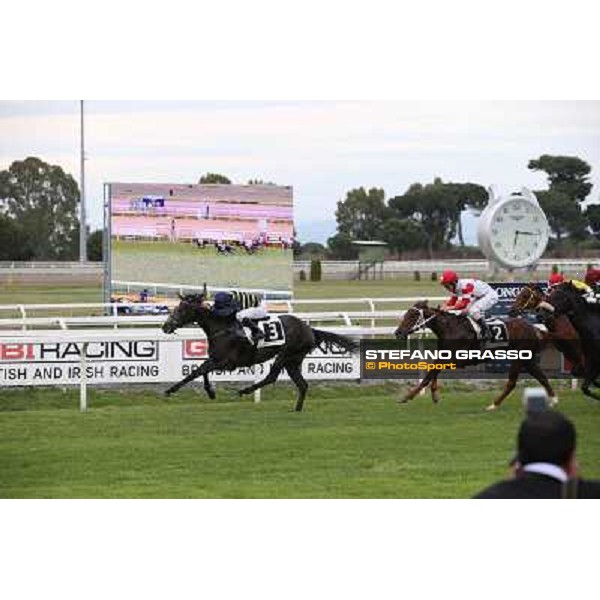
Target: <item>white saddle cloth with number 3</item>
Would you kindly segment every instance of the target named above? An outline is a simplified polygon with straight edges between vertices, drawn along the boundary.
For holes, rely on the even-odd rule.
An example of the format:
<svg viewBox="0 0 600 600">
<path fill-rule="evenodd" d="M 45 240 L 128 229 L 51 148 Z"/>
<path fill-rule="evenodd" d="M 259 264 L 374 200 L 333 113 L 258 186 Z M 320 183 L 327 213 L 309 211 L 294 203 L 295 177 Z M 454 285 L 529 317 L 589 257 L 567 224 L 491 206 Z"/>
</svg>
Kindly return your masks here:
<svg viewBox="0 0 600 600">
<path fill-rule="evenodd" d="M 257 348 L 271 347 L 283 345 L 286 341 L 285 331 L 279 316 L 270 315 L 268 319 L 261 320 L 256 323 L 263 333 L 264 335 L 264 339 L 259 340 Z M 252 337 L 250 329 L 244 326 L 244 330 L 249 341 L 252 341 Z"/>
</svg>

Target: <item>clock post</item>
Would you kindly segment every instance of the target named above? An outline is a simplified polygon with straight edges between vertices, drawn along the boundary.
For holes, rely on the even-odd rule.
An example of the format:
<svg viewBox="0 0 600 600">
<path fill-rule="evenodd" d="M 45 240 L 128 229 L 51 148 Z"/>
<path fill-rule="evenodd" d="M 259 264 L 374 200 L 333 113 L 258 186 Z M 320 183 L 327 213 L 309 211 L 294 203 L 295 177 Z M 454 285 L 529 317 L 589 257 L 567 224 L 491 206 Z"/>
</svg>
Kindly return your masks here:
<svg viewBox="0 0 600 600">
<path fill-rule="evenodd" d="M 531 191 L 523 187 L 519 192 L 501 197 L 493 186 L 488 189 L 489 201 L 480 217 L 478 227 L 478 240 L 481 251 L 488 260 L 493 277 L 503 269 L 511 273 L 521 269 L 531 271 L 535 269 L 538 261 L 545 251 L 549 238 L 549 229 L 546 217 L 535 196 Z"/>
</svg>

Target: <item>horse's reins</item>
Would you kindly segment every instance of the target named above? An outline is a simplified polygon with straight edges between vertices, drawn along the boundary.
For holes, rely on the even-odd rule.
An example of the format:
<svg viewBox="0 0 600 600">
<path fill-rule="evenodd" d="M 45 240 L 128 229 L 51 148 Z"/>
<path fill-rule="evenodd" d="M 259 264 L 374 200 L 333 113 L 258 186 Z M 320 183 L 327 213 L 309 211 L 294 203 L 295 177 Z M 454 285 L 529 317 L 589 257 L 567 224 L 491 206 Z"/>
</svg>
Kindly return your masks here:
<svg viewBox="0 0 600 600">
<path fill-rule="evenodd" d="M 208 340 L 217 338 L 226 334 L 229 334 L 229 330 L 226 328 L 216 332 L 212 332 L 210 336 L 206 336 Z M 183 326 L 179 321 L 174 323 L 177 329 L 183 327 Z M 199 307 L 202 308 L 206 308 L 202 302 Z M 191 321 L 199 325 L 201 324 L 196 321 Z M 172 314 L 171 317 L 173 317 Z"/>
<path fill-rule="evenodd" d="M 529 306 L 529 304 L 532 300 L 535 301 L 535 297 L 536 291 L 531 288 L 528 287 L 524 289 L 529 293 L 529 294 L 528 298 L 520 308 L 520 310 L 524 310 L 523 311 L 527 310 L 531 308 L 535 308 L 535 306 Z"/>
<path fill-rule="evenodd" d="M 413 311 L 413 310 L 418 312 L 420 318 L 417 322 L 411 329 L 403 334 L 407 336 L 421 329 L 431 320 L 436 317 L 435 313 L 425 320 L 425 318 L 423 313 L 423 309 L 418 309 L 415 307 L 411 307 L 407 312 Z"/>
</svg>

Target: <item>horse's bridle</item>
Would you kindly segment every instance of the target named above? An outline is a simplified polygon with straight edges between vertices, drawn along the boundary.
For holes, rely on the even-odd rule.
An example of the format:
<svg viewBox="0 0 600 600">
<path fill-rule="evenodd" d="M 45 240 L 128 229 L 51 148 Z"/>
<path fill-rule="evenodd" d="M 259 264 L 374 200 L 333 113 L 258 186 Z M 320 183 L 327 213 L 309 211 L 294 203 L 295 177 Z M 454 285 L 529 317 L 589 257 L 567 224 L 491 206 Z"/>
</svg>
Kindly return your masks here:
<svg viewBox="0 0 600 600">
<path fill-rule="evenodd" d="M 174 312 L 171 312 L 169 317 L 176 329 L 178 329 L 188 324 L 196 322 L 195 320 L 189 321 L 184 323 L 181 318 L 175 318 Z M 194 303 L 188 300 L 182 299 L 182 302 L 194 308 Z M 199 308 L 204 306 L 204 301 L 198 304 Z"/>
<path fill-rule="evenodd" d="M 428 322 L 435 318 L 436 314 L 435 313 L 429 317 L 425 318 L 423 309 L 412 306 L 406 313 L 407 314 L 412 311 L 416 311 L 418 313 L 419 317 L 416 324 L 411 327 L 408 331 L 402 334 L 407 336 L 418 331 L 424 327 Z"/>
<path fill-rule="evenodd" d="M 528 306 L 531 301 L 535 299 L 535 296 L 537 292 L 538 291 L 533 288 L 529 287 L 526 287 L 523 289 L 530 293 L 526 301 L 522 305 L 519 309 L 519 310 L 524 311 L 530 309 L 537 308 L 534 306 Z"/>
</svg>

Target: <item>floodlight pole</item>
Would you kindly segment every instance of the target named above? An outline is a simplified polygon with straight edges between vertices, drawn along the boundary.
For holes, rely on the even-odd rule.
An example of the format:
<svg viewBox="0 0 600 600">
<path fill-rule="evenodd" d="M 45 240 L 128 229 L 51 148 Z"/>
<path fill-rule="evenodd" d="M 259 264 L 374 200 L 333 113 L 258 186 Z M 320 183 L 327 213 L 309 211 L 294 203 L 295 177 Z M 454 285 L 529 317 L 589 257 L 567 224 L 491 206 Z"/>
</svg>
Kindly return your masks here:
<svg viewBox="0 0 600 600">
<path fill-rule="evenodd" d="M 87 233 L 86 222 L 85 199 L 85 172 L 84 163 L 85 159 L 84 146 L 84 102 L 82 99 L 80 102 L 80 250 L 79 255 L 81 264 L 87 262 Z"/>
</svg>

